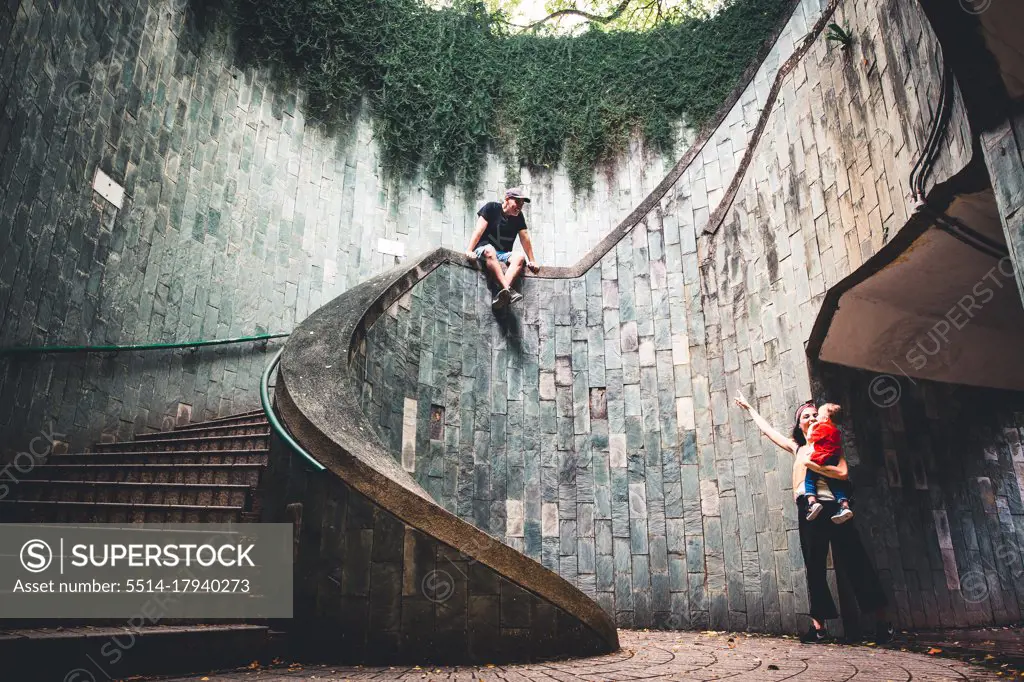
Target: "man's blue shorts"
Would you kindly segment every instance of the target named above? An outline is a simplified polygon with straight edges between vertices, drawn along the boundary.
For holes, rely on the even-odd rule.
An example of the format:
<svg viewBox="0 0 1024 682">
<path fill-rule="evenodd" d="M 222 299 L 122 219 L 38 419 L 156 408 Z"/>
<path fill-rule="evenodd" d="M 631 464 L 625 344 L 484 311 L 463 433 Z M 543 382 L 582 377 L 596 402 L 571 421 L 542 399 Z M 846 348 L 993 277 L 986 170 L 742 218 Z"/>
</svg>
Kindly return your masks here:
<svg viewBox="0 0 1024 682">
<path fill-rule="evenodd" d="M 498 251 L 495 249 L 496 256 L 498 261 L 507 265 L 512 254 L 511 252 Z M 477 247 L 474 251 L 479 262 L 482 264 L 485 259 L 484 253 L 486 248 L 494 249 L 494 247 L 490 245 Z"/>
</svg>

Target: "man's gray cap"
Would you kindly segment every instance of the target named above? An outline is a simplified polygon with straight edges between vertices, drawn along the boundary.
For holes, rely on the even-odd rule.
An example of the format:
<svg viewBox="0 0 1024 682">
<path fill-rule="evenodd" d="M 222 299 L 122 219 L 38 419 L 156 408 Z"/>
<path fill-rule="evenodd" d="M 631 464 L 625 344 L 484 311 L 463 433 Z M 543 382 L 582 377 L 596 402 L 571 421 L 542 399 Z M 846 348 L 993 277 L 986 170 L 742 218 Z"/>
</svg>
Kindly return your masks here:
<svg viewBox="0 0 1024 682">
<path fill-rule="evenodd" d="M 506 190 L 505 194 L 505 198 L 511 198 L 520 199 L 526 203 L 530 203 L 530 198 L 526 196 L 521 187 L 514 187 Z"/>
</svg>

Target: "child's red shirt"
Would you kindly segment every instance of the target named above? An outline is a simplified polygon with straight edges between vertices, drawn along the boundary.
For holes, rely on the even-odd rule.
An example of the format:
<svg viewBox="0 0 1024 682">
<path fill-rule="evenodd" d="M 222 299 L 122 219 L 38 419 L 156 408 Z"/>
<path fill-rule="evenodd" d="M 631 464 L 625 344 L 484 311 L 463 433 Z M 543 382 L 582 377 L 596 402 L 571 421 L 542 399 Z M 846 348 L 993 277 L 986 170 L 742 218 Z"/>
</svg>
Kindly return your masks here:
<svg viewBox="0 0 1024 682">
<path fill-rule="evenodd" d="M 810 441 L 814 448 L 810 458 L 812 462 L 820 466 L 830 464 L 829 459 L 835 457 L 837 462 L 842 453 L 841 435 L 839 430 L 831 421 L 814 423 L 808 434 Z"/>
</svg>

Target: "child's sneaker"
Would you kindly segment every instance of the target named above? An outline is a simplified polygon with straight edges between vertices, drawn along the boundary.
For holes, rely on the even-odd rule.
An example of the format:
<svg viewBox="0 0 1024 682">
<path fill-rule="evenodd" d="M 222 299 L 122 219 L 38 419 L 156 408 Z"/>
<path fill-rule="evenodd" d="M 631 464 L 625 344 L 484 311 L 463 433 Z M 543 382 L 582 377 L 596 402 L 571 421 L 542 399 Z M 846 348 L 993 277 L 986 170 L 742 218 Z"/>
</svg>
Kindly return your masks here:
<svg viewBox="0 0 1024 682">
<path fill-rule="evenodd" d="M 824 506 L 818 502 L 814 502 L 809 508 L 806 516 L 806 520 L 811 521 L 815 520 L 822 510 Z"/>
<path fill-rule="evenodd" d="M 832 522 L 838 524 L 842 524 L 852 519 L 855 513 L 850 508 L 846 507 L 847 508 L 841 508 L 840 511 L 831 517 Z"/>
</svg>

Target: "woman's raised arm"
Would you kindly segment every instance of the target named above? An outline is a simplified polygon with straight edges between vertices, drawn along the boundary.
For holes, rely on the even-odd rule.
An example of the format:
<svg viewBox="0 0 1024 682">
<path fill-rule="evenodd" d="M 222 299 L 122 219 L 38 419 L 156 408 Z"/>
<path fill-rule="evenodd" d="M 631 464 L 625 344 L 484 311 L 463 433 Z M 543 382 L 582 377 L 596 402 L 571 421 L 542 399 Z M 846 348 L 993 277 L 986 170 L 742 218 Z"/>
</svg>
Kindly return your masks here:
<svg viewBox="0 0 1024 682">
<path fill-rule="evenodd" d="M 746 400 L 741 394 L 737 393 L 735 399 L 735 403 L 740 407 L 750 413 L 753 420 L 763 434 L 779 447 L 795 455 L 798 448 L 797 443 L 791 439 L 786 437 L 766 421 Z"/>
</svg>

